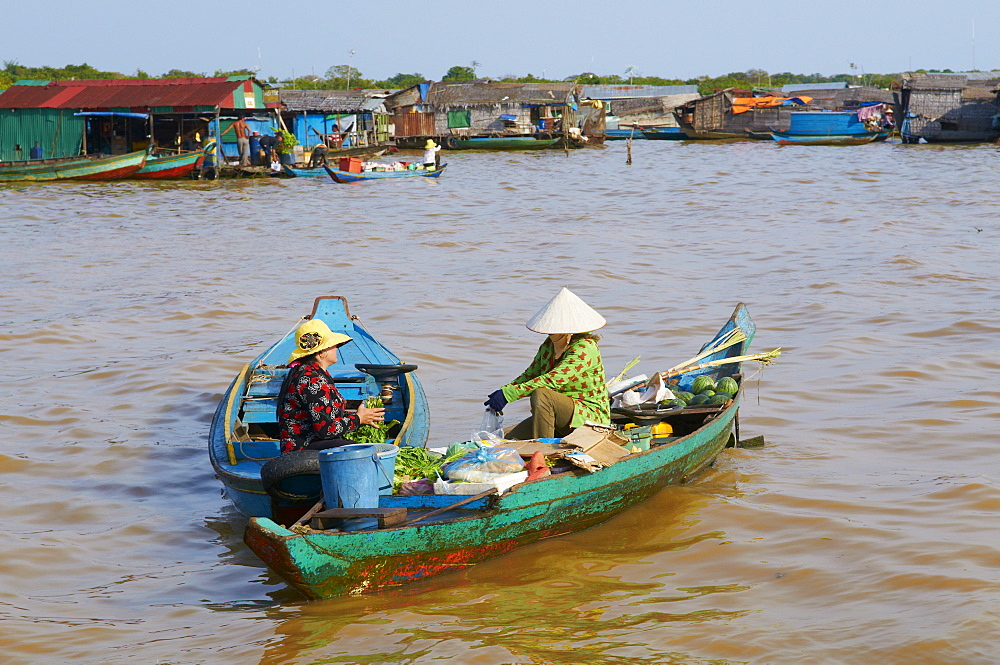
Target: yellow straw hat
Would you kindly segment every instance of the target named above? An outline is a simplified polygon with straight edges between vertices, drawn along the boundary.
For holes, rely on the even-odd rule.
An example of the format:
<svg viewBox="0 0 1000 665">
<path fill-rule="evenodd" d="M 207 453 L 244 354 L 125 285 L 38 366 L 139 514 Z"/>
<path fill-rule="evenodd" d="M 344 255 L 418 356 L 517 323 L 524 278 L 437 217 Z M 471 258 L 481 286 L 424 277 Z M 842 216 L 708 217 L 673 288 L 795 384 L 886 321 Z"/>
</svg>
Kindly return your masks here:
<svg viewBox="0 0 1000 665">
<path fill-rule="evenodd" d="M 558 334 L 591 332 L 604 326 L 607 320 L 568 289 L 564 287 L 559 293 L 529 319 L 525 326 L 530 330 L 545 334 Z"/>
<path fill-rule="evenodd" d="M 345 334 L 332 332 L 324 321 L 317 319 L 312 319 L 301 324 L 295 332 L 296 347 L 289 356 L 288 364 L 304 357 L 349 342 L 352 338 Z"/>
<path fill-rule="evenodd" d="M 425 149 L 429 149 L 433 148 L 437 146 L 433 139 L 428 139 L 425 145 Z"/>
</svg>

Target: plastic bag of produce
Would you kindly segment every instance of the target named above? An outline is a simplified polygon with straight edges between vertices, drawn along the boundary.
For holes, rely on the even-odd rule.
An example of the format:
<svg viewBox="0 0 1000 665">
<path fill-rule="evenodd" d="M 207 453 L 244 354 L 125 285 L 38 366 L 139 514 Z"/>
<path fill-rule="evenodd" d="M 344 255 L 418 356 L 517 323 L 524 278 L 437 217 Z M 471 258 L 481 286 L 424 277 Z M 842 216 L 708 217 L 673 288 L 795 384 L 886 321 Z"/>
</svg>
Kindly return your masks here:
<svg viewBox="0 0 1000 665">
<path fill-rule="evenodd" d="M 502 438 L 504 433 L 503 430 L 503 419 L 502 415 L 490 409 L 486 409 L 480 426 L 478 434 L 487 433 L 495 437 Z"/>
<path fill-rule="evenodd" d="M 445 476 L 452 481 L 457 480 L 474 483 L 489 482 L 499 477 L 522 471 L 525 467 L 518 450 L 510 448 L 493 447 L 491 448 L 481 448 L 462 457 L 444 467 Z"/>
</svg>

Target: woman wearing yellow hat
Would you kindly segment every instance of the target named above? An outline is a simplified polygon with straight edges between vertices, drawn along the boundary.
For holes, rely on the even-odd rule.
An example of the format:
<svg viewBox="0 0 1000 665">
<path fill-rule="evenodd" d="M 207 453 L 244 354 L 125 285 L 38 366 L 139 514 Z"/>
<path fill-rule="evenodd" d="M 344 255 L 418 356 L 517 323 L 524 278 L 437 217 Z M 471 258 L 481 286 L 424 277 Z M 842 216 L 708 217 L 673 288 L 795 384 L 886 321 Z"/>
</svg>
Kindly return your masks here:
<svg viewBox="0 0 1000 665">
<path fill-rule="evenodd" d="M 565 287 L 525 324 L 528 329 L 549 336 L 542 343 L 529 367 L 518 377 L 490 395 L 484 405 L 498 413 L 510 402 L 530 396 L 532 415 L 511 429 L 505 436 L 512 439 L 528 439 L 561 437 L 588 421 L 610 425 L 610 402 L 605 384 L 604 368 L 597 342 L 601 337 L 589 333 L 604 326 L 606 320 Z"/>
<path fill-rule="evenodd" d="M 369 408 L 361 404 L 355 413 L 347 412 L 347 402 L 338 391 L 327 369 L 337 361 L 337 348 L 352 340 L 348 335 L 332 332 L 323 320 L 313 319 L 300 325 L 295 334 L 296 346 L 290 355 L 288 363 L 290 368 L 279 393 L 277 411 L 279 420 L 281 449 L 283 453 L 307 449 L 318 450 L 352 444 L 342 436 L 362 425 L 370 425 L 384 420 L 384 408 Z"/>
<path fill-rule="evenodd" d="M 440 150 L 441 146 L 436 144 L 433 139 L 429 139 L 426 141 L 423 158 L 423 165 L 426 170 L 435 170 L 437 166 L 437 154 Z"/>
</svg>

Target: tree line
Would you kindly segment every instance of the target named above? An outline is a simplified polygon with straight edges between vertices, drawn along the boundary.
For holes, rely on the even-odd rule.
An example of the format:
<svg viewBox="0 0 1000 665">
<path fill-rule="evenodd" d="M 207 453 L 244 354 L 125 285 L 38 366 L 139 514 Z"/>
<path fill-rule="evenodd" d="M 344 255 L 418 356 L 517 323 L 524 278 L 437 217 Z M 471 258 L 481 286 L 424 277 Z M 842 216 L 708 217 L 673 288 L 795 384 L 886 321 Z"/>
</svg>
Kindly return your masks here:
<svg viewBox="0 0 1000 665">
<path fill-rule="evenodd" d="M 751 89 L 780 87 L 786 84 L 805 84 L 839 82 L 888 88 L 893 81 L 899 79 L 900 74 L 837 74 L 829 77 L 819 74 L 770 73 L 761 69 L 749 69 L 744 72 L 733 72 L 714 77 L 705 75 L 689 79 L 666 78 L 655 76 L 643 76 L 633 67 L 629 67 L 624 74 L 599 75 L 592 72 L 585 72 L 562 79 L 540 78 L 530 73 L 523 76 L 511 74 L 490 78 L 515 82 L 546 82 L 569 81 L 589 85 L 697 85 L 700 94 L 708 94 L 726 88 Z M 13 61 L 5 61 L 0 72 L 0 89 L 5 89 L 21 79 L 45 80 L 139 79 L 160 78 L 190 78 L 246 75 L 257 76 L 251 68 L 227 71 L 216 70 L 212 74 L 173 69 L 155 77 L 140 69 L 130 75 L 99 70 L 87 64 L 60 67 L 28 67 Z M 323 76 L 304 75 L 281 79 L 276 77 L 258 78 L 268 84 L 288 89 L 325 90 L 368 89 L 403 89 L 430 79 L 419 73 L 400 73 L 385 79 L 366 78 L 358 69 L 350 65 L 336 65 L 328 69 Z M 480 63 L 472 63 L 472 66 L 453 65 L 439 80 L 474 80 L 478 78 L 476 67 Z M 916 71 L 950 73 L 951 70 L 921 70 Z"/>
</svg>

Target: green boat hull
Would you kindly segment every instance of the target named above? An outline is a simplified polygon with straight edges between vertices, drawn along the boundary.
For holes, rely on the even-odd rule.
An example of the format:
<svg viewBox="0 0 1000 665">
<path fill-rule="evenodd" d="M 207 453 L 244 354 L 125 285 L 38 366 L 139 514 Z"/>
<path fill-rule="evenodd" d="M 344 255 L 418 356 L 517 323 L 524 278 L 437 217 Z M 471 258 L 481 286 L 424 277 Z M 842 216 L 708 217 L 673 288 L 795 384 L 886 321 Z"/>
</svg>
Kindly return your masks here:
<svg viewBox="0 0 1000 665">
<path fill-rule="evenodd" d="M 243 540 L 266 564 L 306 596 L 313 599 L 375 592 L 465 568 L 543 539 L 577 532 L 608 520 L 669 486 L 684 483 L 709 466 L 732 438 L 743 391 L 742 386 L 732 400 L 723 406 L 686 408 L 676 416 L 677 437 L 626 456 L 614 464 L 593 473 L 571 471 L 516 485 L 503 495 L 478 498 L 466 505 L 439 513 L 416 524 L 359 530 L 295 532 L 265 517 L 251 518 Z M 756 330 L 742 303 L 712 341 L 719 340 L 736 325 L 747 335 L 745 341 L 704 357 L 703 362 L 745 354 Z M 461 496 L 380 496 L 379 507 L 430 510 L 452 506 Z M 739 364 L 732 363 L 728 374 L 739 376 Z M 687 375 L 690 382 L 697 373 L 710 373 L 707 369 Z"/>
</svg>

